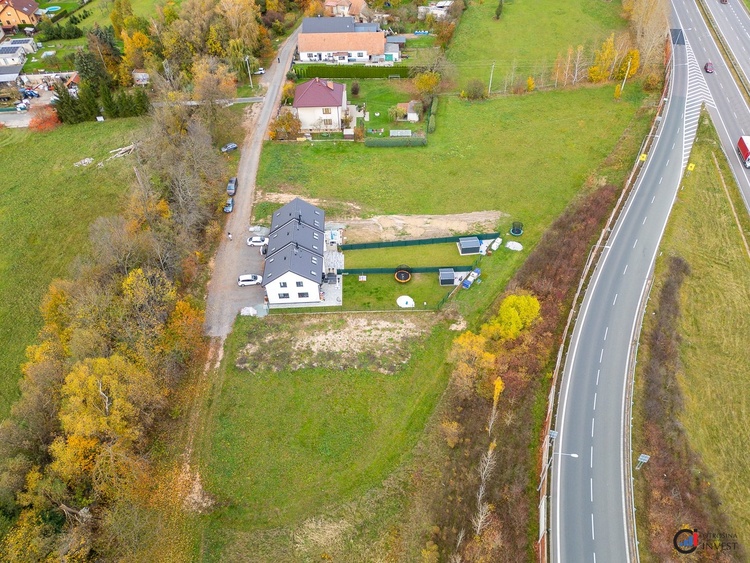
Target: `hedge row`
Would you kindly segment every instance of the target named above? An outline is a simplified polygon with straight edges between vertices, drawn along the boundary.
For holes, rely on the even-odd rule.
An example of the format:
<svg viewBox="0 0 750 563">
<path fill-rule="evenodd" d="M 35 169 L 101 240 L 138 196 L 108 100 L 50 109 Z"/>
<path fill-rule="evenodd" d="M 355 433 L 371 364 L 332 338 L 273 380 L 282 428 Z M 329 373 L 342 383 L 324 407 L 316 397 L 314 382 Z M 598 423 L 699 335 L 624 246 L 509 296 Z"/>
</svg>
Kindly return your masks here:
<svg viewBox="0 0 750 563">
<path fill-rule="evenodd" d="M 63 9 L 53 14 L 55 15 L 50 17 L 50 22 L 55 22 L 59 20 L 68 15 L 68 11 L 67 9 Z"/>
<path fill-rule="evenodd" d="M 393 66 L 389 67 L 377 66 L 350 65 L 304 64 L 305 65 L 297 64 L 292 68 L 299 78 L 312 78 L 316 77 L 323 78 L 388 78 L 393 76 L 397 76 L 401 78 L 407 78 L 409 74 L 409 67 L 403 66 Z"/>
<path fill-rule="evenodd" d="M 365 146 L 370 147 L 384 147 L 425 146 L 427 145 L 427 141 L 426 137 L 390 137 L 386 138 L 370 137 L 365 138 Z"/>
</svg>

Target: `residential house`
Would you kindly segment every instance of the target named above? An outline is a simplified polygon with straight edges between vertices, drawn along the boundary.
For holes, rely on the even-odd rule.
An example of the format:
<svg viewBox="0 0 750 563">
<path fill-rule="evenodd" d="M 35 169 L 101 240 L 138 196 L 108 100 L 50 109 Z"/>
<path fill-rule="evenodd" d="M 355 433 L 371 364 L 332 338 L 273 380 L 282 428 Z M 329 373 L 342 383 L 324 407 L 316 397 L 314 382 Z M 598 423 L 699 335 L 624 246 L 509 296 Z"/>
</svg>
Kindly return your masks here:
<svg viewBox="0 0 750 563">
<path fill-rule="evenodd" d="M 313 131 L 336 131 L 341 130 L 344 124 L 341 120 L 348 115 L 346 86 L 343 84 L 316 78 L 296 86 L 293 109 L 300 121 L 302 130 Z"/>
<path fill-rule="evenodd" d="M 136 85 L 148 85 L 150 81 L 150 74 L 143 69 L 134 69 L 131 74 L 132 75 L 133 83 Z"/>
<path fill-rule="evenodd" d="M 299 61 L 304 62 L 328 62 L 340 64 L 357 63 L 395 62 L 400 60 L 400 53 L 386 51 L 386 40 L 385 33 L 377 23 L 356 23 L 353 17 L 304 18 L 298 41 Z"/>
<path fill-rule="evenodd" d="M 18 46 L 14 46 L 0 45 L 0 66 L 9 66 L 24 65 L 26 58 L 26 53 L 22 47 Z"/>
<path fill-rule="evenodd" d="M 418 6 L 418 20 L 424 20 L 428 14 L 432 15 L 437 20 L 441 20 L 446 19 L 449 15 L 450 8 L 453 3 L 453 0 L 443 0 L 436 2 L 431 2 L 426 6 Z"/>
<path fill-rule="evenodd" d="M 419 122 L 420 116 L 421 102 L 417 100 L 412 100 L 405 103 L 398 103 L 397 107 L 403 115 L 403 120 L 413 123 Z"/>
<path fill-rule="evenodd" d="M 13 38 L 3 41 L 5 42 L 0 43 L 0 47 L 10 46 L 11 47 L 21 47 L 27 55 L 35 53 L 38 50 L 36 41 L 32 38 Z"/>
<path fill-rule="evenodd" d="M 24 65 L 14 65 L 4 66 L 0 65 L 0 85 L 7 83 L 11 83 L 15 84 L 18 77 Z"/>
<path fill-rule="evenodd" d="M 324 239 L 323 232 L 325 217 L 323 210 L 300 199 L 296 198 L 273 214 L 263 278 L 263 285 L 269 305 L 293 303 L 317 303 L 321 301 L 321 287 L 324 277 Z"/>
<path fill-rule="evenodd" d="M 35 0 L 0 0 L 0 22 L 3 28 L 12 28 L 21 24 L 30 24 L 34 25 L 39 22 L 39 17 L 37 13 L 39 6 Z"/>
<path fill-rule="evenodd" d="M 324 4 L 324 12 L 326 16 L 333 17 L 346 17 L 350 15 L 351 1 L 349 0 L 327 0 Z"/>
</svg>

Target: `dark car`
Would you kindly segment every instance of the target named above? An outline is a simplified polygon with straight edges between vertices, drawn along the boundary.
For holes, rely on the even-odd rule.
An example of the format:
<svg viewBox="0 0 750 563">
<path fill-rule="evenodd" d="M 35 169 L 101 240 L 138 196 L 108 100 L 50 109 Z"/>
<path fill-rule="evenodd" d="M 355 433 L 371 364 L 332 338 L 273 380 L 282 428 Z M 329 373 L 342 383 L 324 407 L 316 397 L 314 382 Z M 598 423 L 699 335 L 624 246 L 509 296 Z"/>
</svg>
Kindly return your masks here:
<svg viewBox="0 0 750 563">
<path fill-rule="evenodd" d="M 228 143 L 221 148 L 221 152 L 224 153 L 230 152 L 236 150 L 239 146 L 235 143 Z"/>
<path fill-rule="evenodd" d="M 705 64 L 704 69 L 706 73 L 714 73 L 714 69 L 713 65 L 710 61 Z"/>
<path fill-rule="evenodd" d="M 22 95 L 24 99 L 33 98 L 39 98 L 40 96 L 36 91 L 29 89 L 23 89 L 25 90 L 21 90 Z"/>
<path fill-rule="evenodd" d="M 231 177 L 227 185 L 227 193 L 230 197 L 231 196 L 235 195 L 236 191 L 237 183 L 237 178 L 235 177 Z"/>
<path fill-rule="evenodd" d="M 234 205 L 234 201 L 233 197 L 229 197 L 226 204 L 222 210 L 226 213 L 231 213 L 233 210 Z"/>
</svg>

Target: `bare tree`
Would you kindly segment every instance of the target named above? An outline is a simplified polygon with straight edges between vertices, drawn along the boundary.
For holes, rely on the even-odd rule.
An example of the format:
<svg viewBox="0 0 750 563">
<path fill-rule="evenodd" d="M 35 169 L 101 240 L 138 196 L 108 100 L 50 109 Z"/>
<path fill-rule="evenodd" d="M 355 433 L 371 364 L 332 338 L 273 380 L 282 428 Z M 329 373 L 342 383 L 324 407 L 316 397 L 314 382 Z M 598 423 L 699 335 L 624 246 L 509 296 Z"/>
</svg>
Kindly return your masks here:
<svg viewBox="0 0 750 563">
<path fill-rule="evenodd" d="M 585 59 L 584 49 L 582 45 L 579 45 L 576 50 L 574 60 L 574 65 L 573 78 L 572 82 L 574 85 L 585 76 L 587 69 L 588 65 Z"/>
<path fill-rule="evenodd" d="M 472 524 L 476 535 L 480 536 L 486 527 L 488 523 L 489 517 L 491 512 L 488 503 L 483 503 L 479 505 L 477 512 L 472 519 Z"/>
</svg>

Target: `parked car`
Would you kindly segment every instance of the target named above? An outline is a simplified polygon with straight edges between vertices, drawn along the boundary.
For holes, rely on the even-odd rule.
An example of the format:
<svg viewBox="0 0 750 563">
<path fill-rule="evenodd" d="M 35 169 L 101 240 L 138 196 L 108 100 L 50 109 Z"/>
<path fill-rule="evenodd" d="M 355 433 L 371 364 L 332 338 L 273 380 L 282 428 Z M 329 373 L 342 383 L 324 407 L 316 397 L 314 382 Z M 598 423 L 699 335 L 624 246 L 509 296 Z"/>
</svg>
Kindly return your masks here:
<svg viewBox="0 0 750 563">
<path fill-rule="evenodd" d="M 23 102 L 17 102 L 15 105 L 17 111 L 25 111 L 29 109 L 29 105 L 27 103 Z"/>
<path fill-rule="evenodd" d="M 265 74 L 265 71 L 263 67 L 260 67 L 259 69 L 252 73 L 255 75 L 261 75 Z"/>
<path fill-rule="evenodd" d="M 230 152 L 236 150 L 238 147 L 236 143 L 228 143 L 221 148 L 221 152 L 224 153 Z"/>
<path fill-rule="evenodd" d="M 36 91 L 29 89 L 23 89 L 19 91 L 24 99 L 35 98 L 39 98 L 40 96 Z"/>
<path fill-rule="evenodd" d="M 706 73 L 714 73 L 714 69 L 713 65 L 710 61 L 705 64 L 704 69 Z"/>
<path fill-rule="evenodd" d="M 268 244 L 269 240 L 267 237 L 254 236 L 248 238 L 247 241 L 248 246 L 263 246 Z"/>
<path fill-rule="evenodd" d="M 238 276 L 238 286 L 258 285 L 262 283 L 262 276 L 254 274 L 247 274 Z"/>
<path fill-rule="evenodd" d="M 233 210 L 234 205 L 234 201 L 233 197 L 229 197 L 226 204 L 222 210 L 226 213 L 231 213 Z"/>
<path fill-rule="evenodd" d="M 237 183 L 237 178 L 235 177 L 231 177 L 227 185 L 227 193 L 230 197 L 231 196 L 235 195 L 236 191 Z"/>
</svg>

